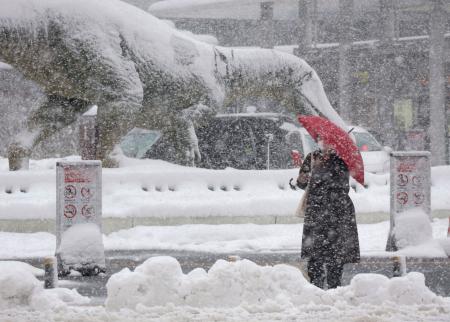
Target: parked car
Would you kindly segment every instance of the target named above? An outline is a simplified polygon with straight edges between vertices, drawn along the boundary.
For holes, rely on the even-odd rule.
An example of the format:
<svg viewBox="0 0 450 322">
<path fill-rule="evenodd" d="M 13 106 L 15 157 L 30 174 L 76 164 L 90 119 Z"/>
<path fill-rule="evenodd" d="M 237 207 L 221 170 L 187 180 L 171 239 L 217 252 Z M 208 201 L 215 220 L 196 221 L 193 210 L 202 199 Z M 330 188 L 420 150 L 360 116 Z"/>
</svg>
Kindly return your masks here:
<svg viewBox="0 0 450 322">
<path fill-rule="evenodd" d="M 365 129 L 359 126 L 348 126 L 349 130 L 354 136 L 362 157 L 365 171 L 375 173 L 387 173 L 390 169 L 390 155 L 391 149 L 388 147 L 384 147 L 376 140 L 374 136 Z M 318 148 L 316 143 L 305 129 L 303 127 L 300 131 L 302 135 L 305 149 L 305 155 Z"/>
<path fill-rule="evenodd" d="M 300 132 L 300 125 L 294 120 L 284 115 L 276 113 L 239 113 L 237 114 L 219 114 L 204 126 L 197 129 L 199 148 L 202 158 L 198 166 L 206 168 L 221 169 L 228 167 L 240 169 L 283 169 L 296 167 L 291 155 L 292 150 L 298 150 L 303 154 L 303 149 Z"/>
<path fill-rule="evenodd" d="M 365 171 L 376 173 L 385 173 L 390 171 L 390 153 L 392 150 L 390 147 L 383 146 L 377 141 L 373 135 L 363 128 L 358 126 L 351 126 L 348 128 L 355 128 L 352 132 L 356 140 L 356 144 L 360 151 L 363 159 Z"/>
<path fill-rule="evenodd" d="M 201 160 L 195 166 L 213 169 L 223 169 L 229 167 L 240 169 L 285 169 L 299 167 L 304 156 L 318 148 L 317 144 L 304 128 L 294 119 L 280 113 L 238 113 L 236 114 L 218 114 L 209 122 L 196 130 Z M 161 159 L 172 162 L 177 162 L 174 152 L 167 144 L 163 135 L 158 131 L 138 129 L 133 129 L 122 139 L 121 146 L 125 155 L 136 158 L 150 158 Z M 361 153 L 366 171 L 377 173 L 389 172 L 389 149 L 381 146 L 375 138 L 364 128 L 356 126 L 350 126 Z"/>
</svg>

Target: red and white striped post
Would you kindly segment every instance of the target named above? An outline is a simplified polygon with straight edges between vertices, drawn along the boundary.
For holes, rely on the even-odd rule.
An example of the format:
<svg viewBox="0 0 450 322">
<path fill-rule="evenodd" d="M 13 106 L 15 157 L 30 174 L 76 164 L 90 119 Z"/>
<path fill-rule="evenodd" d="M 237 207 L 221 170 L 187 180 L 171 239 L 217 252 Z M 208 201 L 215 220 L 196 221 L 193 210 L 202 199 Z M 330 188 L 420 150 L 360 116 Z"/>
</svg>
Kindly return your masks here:
<svg viewBox="0 0 450 322">
<path fill-rule="evenodd" d="M 450 238 L 450 215 L 449 217 L 449 224 L 447 236 L 448 237 Z"/>
</svg>

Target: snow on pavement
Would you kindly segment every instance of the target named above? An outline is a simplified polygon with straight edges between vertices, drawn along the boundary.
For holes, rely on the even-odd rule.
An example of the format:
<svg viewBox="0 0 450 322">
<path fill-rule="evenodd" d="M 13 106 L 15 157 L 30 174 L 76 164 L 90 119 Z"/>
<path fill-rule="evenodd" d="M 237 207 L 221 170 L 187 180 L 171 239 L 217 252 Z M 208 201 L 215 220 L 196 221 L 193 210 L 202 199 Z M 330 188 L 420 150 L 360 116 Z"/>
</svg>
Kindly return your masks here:
<svg viewBox="0 0 450 322">
<path fill-rule="evenodd" d="M 199 251 L 221 253 L 250 252 L 268 252 L 283 251 L 300 252 L 303 224 L 273 225 L 239 224 L 241 225 L 191 225 L 169 226 L 141 226 L 116 232 L 103 236 L 103 242 L 106 250 L 149 249 Z M 20 233 L 0 232 L 0 258 L 17 258 L 49 256 L 55 254 L 55 235 L 48 233 Z M 389 221 L 379 223 L 358 225 L 359 238 L 362 255 L 383 255 L 389 230 Z M 410 252 L 414 255 L 429 256 L 445 256 L 442 246 L 450 253 L 450 247 L 447 236 L 448 220 L 444 219 L 434 219 L 431 225 L 434 240 L 429 243 L 422 244 L 403 250 L 404 254 Z"/>
</svg>

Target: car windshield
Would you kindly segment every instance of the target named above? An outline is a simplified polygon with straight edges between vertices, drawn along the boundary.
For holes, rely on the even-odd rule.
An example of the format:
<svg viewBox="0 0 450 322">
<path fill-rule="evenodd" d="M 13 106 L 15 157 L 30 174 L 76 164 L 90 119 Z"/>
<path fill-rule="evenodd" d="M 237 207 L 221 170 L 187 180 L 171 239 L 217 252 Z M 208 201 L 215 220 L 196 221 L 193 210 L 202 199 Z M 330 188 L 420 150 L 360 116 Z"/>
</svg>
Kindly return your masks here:
<svg viewBox="0 0 450 322">
<path fill-rule="evenodd" d="M 161 135 L 160 131 L 151 130 L 147 130 L 139 128 L 134 128 L 121 140 L 120 146 L 125 156 L 133 158 L 143 158 L 145 154 L 157 141 Z"/>
<path fill-rule="evenodd" d="M 307 147 L 305 147 L 305 154 L 313 151 L 319 149 L 318 145 L 317 144 L 311 136 L 312 135 L 306 134 L 305 135 Z"/>
<path fill-rule="evenodd" d="M 382 148 L 378 141 L 369 133 L 365 132 L 353 132 L 354 135 L 356 140 L 356 143 L 360 151 L 380 151 Z"/>
</svg>

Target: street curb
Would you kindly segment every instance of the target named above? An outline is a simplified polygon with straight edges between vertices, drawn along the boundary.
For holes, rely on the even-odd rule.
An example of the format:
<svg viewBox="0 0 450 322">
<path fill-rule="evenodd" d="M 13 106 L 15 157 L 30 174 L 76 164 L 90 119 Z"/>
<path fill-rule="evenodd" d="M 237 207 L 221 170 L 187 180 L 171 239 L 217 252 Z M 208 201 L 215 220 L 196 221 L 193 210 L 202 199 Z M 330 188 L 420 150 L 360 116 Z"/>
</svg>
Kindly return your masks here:
<svg viewBox="0 0 450 322">
<path fill-rule="evenodd" d="M 274 224 L 299 224 L 304 220 L 293 216 L 285 216 L 267 215 L 265 216 L 218 216 L 196 217 L 182 217 L 178 216 L 164 217 L 129 217 L 125 218 L 103 217 L 102 223 L 103 229 L 103 233 L 109 233 L 123 229 L 129 229 L 138 226 L 169 226 L 195 224 L 215 225 L 224 224 L 248 224 L 248 223 L 261 225 Z M 55 233 L 55 219 L 0 219 L 0 231 L 7 232 L 27 233 L 40 232 L 46 232 Z M 375 212 L 371 213 L 360 213 L 356 214 L 356 219 L 358 224 L 369 224 L 381 222 L 389 220 L 389 213 L 381 212 Z M 431 212 L 433 218 L 446 218 L 450 217 L 450 210 L 435 210 Z"/>
</svg>

